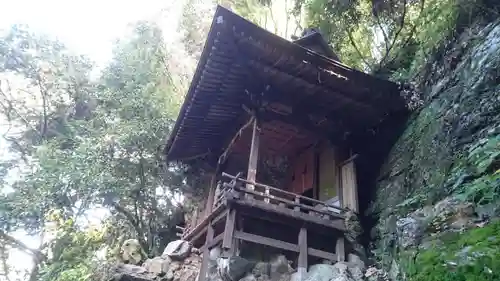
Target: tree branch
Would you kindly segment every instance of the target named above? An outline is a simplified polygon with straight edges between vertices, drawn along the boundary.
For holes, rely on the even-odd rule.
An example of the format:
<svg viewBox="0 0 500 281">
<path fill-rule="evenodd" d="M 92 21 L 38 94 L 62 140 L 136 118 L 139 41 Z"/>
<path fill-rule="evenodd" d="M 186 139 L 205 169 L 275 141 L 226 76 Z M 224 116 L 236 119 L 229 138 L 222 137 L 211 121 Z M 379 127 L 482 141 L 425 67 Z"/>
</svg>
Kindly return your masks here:
<svg viewBox="0 0 500 281">
<path fill-rule="evenodd" d="M 379 69 L 380 69 L 383 63 L 387 58 L 388 57 L 391 50 L 392 50 L 399 35 L 404 28 L 405 23 L 406 13 L 407 0 L 403 0 L 403 13 L 400 21 L 400 25 L 399 28 L 395 34 L 395 35 L 390 46 L 385 55 L 381 60 L 379 64 Z"/>
<path fill-rule="evenodd" d="M 351 31 L 348 28 L 347 32 L 349 39 L 354 48 L 363 62 L 367 67 L 371 69 L 371 67 L 368 63 L 365 58 L 360 51 L 356 44 L 352 35 Z"/>
<path fill-rule="evenodd" d="M 415 24 L 413 26 L 411 31 L 409 35 L 406 39 L 401 48 L 405 48 L 409 42 L 414 36 L 415 32 L 416 32 L 417 24 L 422 16 L 425 5 L 425 0 L 421 0 L 421 7 L 418 19 L 417 19 Z M 387 64 L 390 64 L 393 60 L 394 62 L 395 57 L 394 57 L 388 61 Z M 381 65 L 378 66 L 381 67 Z"/>
<path fill-rule="evenodd" d="M 36 260 L 40 262 L 43 261 L 47 260 L 47 258 L 39 249 L 35 249 L 31 248 L 27 245 L 19 240 L 8 234 L 2 230 L 0 230 L 0 239 L 4 241 L 6 244 L 10 244 L 13 247 L 23 251 L 23 252 L 28 253 L 34 256 Z"/>
</svg>

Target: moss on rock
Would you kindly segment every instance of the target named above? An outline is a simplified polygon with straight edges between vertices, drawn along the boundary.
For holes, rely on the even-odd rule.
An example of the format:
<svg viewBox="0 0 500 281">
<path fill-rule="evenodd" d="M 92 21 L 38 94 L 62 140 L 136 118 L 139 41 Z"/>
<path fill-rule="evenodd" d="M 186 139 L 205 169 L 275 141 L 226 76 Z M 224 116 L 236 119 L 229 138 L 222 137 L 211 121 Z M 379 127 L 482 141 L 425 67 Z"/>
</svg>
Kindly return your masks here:
<svg viewBox="0 0 500 281">
<path fill-rule="evenodd" d="M 433 247 L 420 252 L 415 255 L 402 254 L 406 259 L 402 259 L 403 264 L 406 274 L 407 280 L 412 281 L 475 281 L 500 280 L 500 235 L 500 221 L 481 228 L 473 229 L 463 233 L 447 233 L 434 241 Z"/>
<path fill-rule="evenodd" d="M 382 170 L 372 211 L 379 220 L 375 233 L 375 253 L 380 263 L 388 269 L 394 263 L 407 265 L 401 267 L 403 275 L 412 276 L 409 280 L 500 280 L 497 272 L 489 273 L 481 264 L 493 266 L 490 270 L 499 272 L 500 260 L 496 254 L 487 254 L 476 259 L 479 263 L 453 266 L 447 263 L 452 254 L 468 246 L 475 250 L 474 245 L 469 245 L 472 240 L 478 242 L 478 247 L 494 248 L 498 250 L 500 236 L 491 241 L 486 236 L 500 229 L 499 223 L 480 229 L 470 230 L 463 234 L 452 233 L 448 241 L 439 240 L 439 247 L 425 250 L 415 255 L 415 249 L 402 249 L 398 244 L 398 235 L 393 228 L 394 222 L 425 206 L 432 206 L 444 198 L 451 197 L 474 204 L 476 211 L 486 205 L 490 209 L 489 216 L 497 216 L 500 209 L 500 42 L 500 22 L 479 28 L 475 26 L 464 32 L 452 46 L 448 53 L 454 56 L 460 52 L 459 60 L 455 59 L 452 67 L 446 63 L 451 60 L 445 56 L 439 61 L 434 62 L 433 70 L 443 68 L 439 77 L 421 85 L 426 98 L 425 105 L 410 119 L 406 130 L 392 149 Z M 427 242 L 437 235 L 443 238 L 440 227 L 427 229 L 423 241 Z M 493 275 L 498 279 L 490 279 Z M 476 250 L 481 253 L 486 251 Z"/>
</svg>

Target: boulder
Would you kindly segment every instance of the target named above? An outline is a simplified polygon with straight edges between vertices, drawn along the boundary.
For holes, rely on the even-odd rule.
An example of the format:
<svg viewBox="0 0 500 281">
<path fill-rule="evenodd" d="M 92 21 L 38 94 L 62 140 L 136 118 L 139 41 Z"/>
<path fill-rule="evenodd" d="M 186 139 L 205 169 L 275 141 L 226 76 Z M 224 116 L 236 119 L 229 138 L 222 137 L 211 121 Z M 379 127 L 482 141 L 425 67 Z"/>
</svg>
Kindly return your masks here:
<svg viewBox="0 0 500 281">
<path fill-rule="evenodd" d="M 266 262 L 257 262 L 253 268 L 252 270 L 252 274 L 257 278 L 263 276 L 268 279 L 271 273 L 271 267 L 270 263 Z"/>
<path fill-rule="evenodd" d="M 338 262 L 334 265 L 322 264 L 317 264 L 310 267 L 309 270 L 304 279 L 304 281 L 364 281 L 364 276 L 363 271 L 358 267 L 352 267 L 349 263 L 343 262 Z M 292 279 L 297 278 L 296 276 L 292 275 Z"/>
<path fill-rule="evenodd" d="M 168 272 L 171 261 L 169 257 L 164 257 L 166 258 L 160 257 L 156 257 L 151 259 L 146 260 L 143 266 L 147 271 L 155 274 L 160 276 L 164 275 Z"/>
<path fill-rule="evenodd" d="M 287 260 L 287 258 L 283 255 L 278 255 L 274 257 L 273 257 L 270 262 L 270 275 L 271 277 L 284 274 L 293 272 L 293 270 L 291 266 L 290 265 L 291 262 Z"/>
<path fill-rule="evenodd" d="M 135 265 L 139 265 L 145 256 L 145 255 L 139 242 L 137 239 L 129 239 L 125 241 L 124 242 L 121 247 L 121 258 L 124 263 L 132 264 Z"/>
<path fill-rule="evenodd" d="M 422 220 L 417 219 L 412 217 L 407 217 L 397 220 L 396 226 L 397 225 L 398 244 L 403 248 L 407 248 L 411 246 L 416 246 L 419 244 L 423 234 L 424 229 Z"/>
<path fill-rule="evenodd" d="M 367 268 L 366 267 L 365 263 L 360 256 L 350 253 L 349 253 L 347 257 L 347 260 L 351 267 L 355 267 L 361 269 L 359 270 L 363 271 Z"/>
<path fill-rule="evenodd" d="M 251 271 L 255 264 L 255 263 L 249 261 L 241 257 L 237 256 L 233 256 L 228 258 L 219 258 L 217 261 L 217 267 L 219 275 L 224 281 L 237 281 L 242 278 Z"/>
<path fill-rule="evenodd" d="M 140 266 L 129 264 L 117 264 L 112 270 L 112 278 L 109 280 L 118 281 L 132 280 L 141 281 L 148 281 L 152 280 L 156 277 L 154 273 L 147 272 L 145 268 Z"/>
<path fill-rule="evenodd" d="M 169 243 L 166 247 L 163 252 L 162 257 L 169 257 L 174 260 L 182 260 L 186 258 L 191 252 L 192 245 L 187 241 L 183 240 L 177 240 Z"/>
</svg>

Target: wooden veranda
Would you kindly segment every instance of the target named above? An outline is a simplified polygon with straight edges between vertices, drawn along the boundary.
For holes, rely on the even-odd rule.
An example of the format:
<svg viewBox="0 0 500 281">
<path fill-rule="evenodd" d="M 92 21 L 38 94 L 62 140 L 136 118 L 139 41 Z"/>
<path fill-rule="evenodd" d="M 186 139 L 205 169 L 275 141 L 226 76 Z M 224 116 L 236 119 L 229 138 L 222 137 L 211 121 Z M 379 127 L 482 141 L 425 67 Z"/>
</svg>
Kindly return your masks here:
<svg viewBox="0 0 500 281">
<path fill-rule="evenodd" d="M 397 84 L 376 78 L 343 65 L 331 51 L 325 51 L 326 42 L 317 34 L 291 42 L 268 32 L 223 8 L 218 7 L 202 54 L 178 119 L 165 149 L 168 161 L 179 161 L 189 164 L 202 163 L 211 174 L 206 202 L 201 211 L 182 230 L 182 237 L 203 250 L 204 256 L 199 280 L 204 281 L 208 262 L 208 251 L 214 247 L 221 247 L 223 256 L 247 255 L 244 245 L 250 243 L 272 247 L 291 254 L 298 272 L 306 272 L 310 259 L 345 260 L 350 247 L 344 240 L 344 215 L 347 210 L 358 212 L 356 171 L 355 167 L 356 149 L 351 143 L 358 142 L 362 135 L 393 115 L 406 110 L 405 101 L 401 98 Z M 317 42 L 321 43 L 317 49 L 313 47 Z"/>
</svg>

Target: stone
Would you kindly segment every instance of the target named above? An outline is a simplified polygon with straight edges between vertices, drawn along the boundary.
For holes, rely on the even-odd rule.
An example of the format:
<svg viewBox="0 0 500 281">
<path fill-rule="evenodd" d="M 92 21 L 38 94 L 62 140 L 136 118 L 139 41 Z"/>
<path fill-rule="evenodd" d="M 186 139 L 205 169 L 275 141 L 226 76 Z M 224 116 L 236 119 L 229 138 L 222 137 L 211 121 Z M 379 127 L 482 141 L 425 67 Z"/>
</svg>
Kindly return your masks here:
<svg viewBox="0 0 500 281">
<path fill-rule="evenodd" d="M 345 214 L 345 219 L 344 221 L 346 229 L 346 238 L 351 241 L 357 241 L 358 237 L 362 234 L 363 230 L 359 219 L 357 215 L 352 211 L 348 210 Z"/>
<path fill-rule="evenodd" d="M 221 255 L 221 248 L 217 246 L 218 247 L 215 247 L 211 249 L 210 248 L 209 255 L 209 259 L 213 261 L 216 261 Z"/>
<path fill-rule="evenodd" d="M 270 262 L 270 274 L 271 278 L 275 278 L 273 277 L 282 274 L 294 272 L 290 265 L 290 263 L 284 255 L 279 255 L 274 257 L 273 257 Z"/>
<path fill-rule="evenodd" d="M 270 263 L 264 262 L 257 262 L 253 268 L 252 270 L 252 274 L 257 277 L 264 276 L 265 276 L 269 277 L 271 273 L 271 267 Z"/>
<path fill-rule="evenodd" d="M 365 280 L 368 281 L 389 281 L 388 275 L 384 270 L 376 268 L 377 267 L 370 267 L 366 270 L 365 275 Z"/>
<path fill-rule="evenodd" d="M 139 242 L 137 239 L 129 239 L 125 241 L 124 242 L 121 247 L 121 258 L 124 263 L 127 263 L 135 265 L 139 265 L 145 256 L 145 255 Z"/>
<path fill-rule="evenodd" d="M 349 253 L 347 257 L 347 260 L 351 267 L 355 267 L 360 269 L 360 270 L 364 271 L 366 268 L 365 262 L 357 255 L 350 253 Z"/>
<path fill-rule="evenodd" d="M 422 237 L 424 229 L 423 226 L 422 221 L 411 217 L 406 217 L 398 220 L 396 224 L 397 226 L 398 244 L 403 248 L 407 248 L 411 246 L 415 246 L 419 244 L 420 240 Z"/>
<path fill-rule="evenodd" d="M 249 274 L 239 280 L 240 281 L 257 281 L 257 279 L 253 274 Z"/>
<path fill-rule="evenodd" d="M 306 275 L 304 281 L 363 281 L 364 276 L 362 271 L 358 268 L 350 267 L 348 263 L 342 262 L 337 262 L 335 265 L 321 264 L 312 265 Z"/>
<path fill-rule="evenodd" d="M 392 260 L 391 266 L 389 272 L 388 271 L 388 275 L 390 279 L 391 280 L 399 280 L 400 278 L 401 273 L 399 265 L 396 261 L 397 260 Z"/>
<path fill-rule="evenodd" d="M 127 264 L 119 264 L 113 267 L 113 277 L 109 280 L 134 280 L 141 281 L 154 280 L 156 276 L 154 273 L 147 272 L 145 268 L 137 265 Z"/>
<path fill-rule="evenodd" d="M 233 256 L 228 258 L 219 258 L 217 261 L 217 269 L 220 277 L 225 281 L 237 281 L 243 277 L 252 270 L 255 264 L 241 257 L 237 256 Z"/>
<path fill-rule="evenodd" d="M 163 257 L 167 256 L 174 260 L 181 260 L 186 258 L 191 252 L 192 245 L 187 241 L 183 240 L 176 240 L 169 243 L 164 250 L 162 256 Z"/>
<path fill-rule="evenodd" d="M 169 257 L 164 258 L 162 257 L 154 257 L 156 258 L 149 259 L 144 262 L 143 266 L 147 271 L 155 274 L 160 276 L 164 275 L 168 272 L 170 263 L 171 261 Z"/>
</svg>

